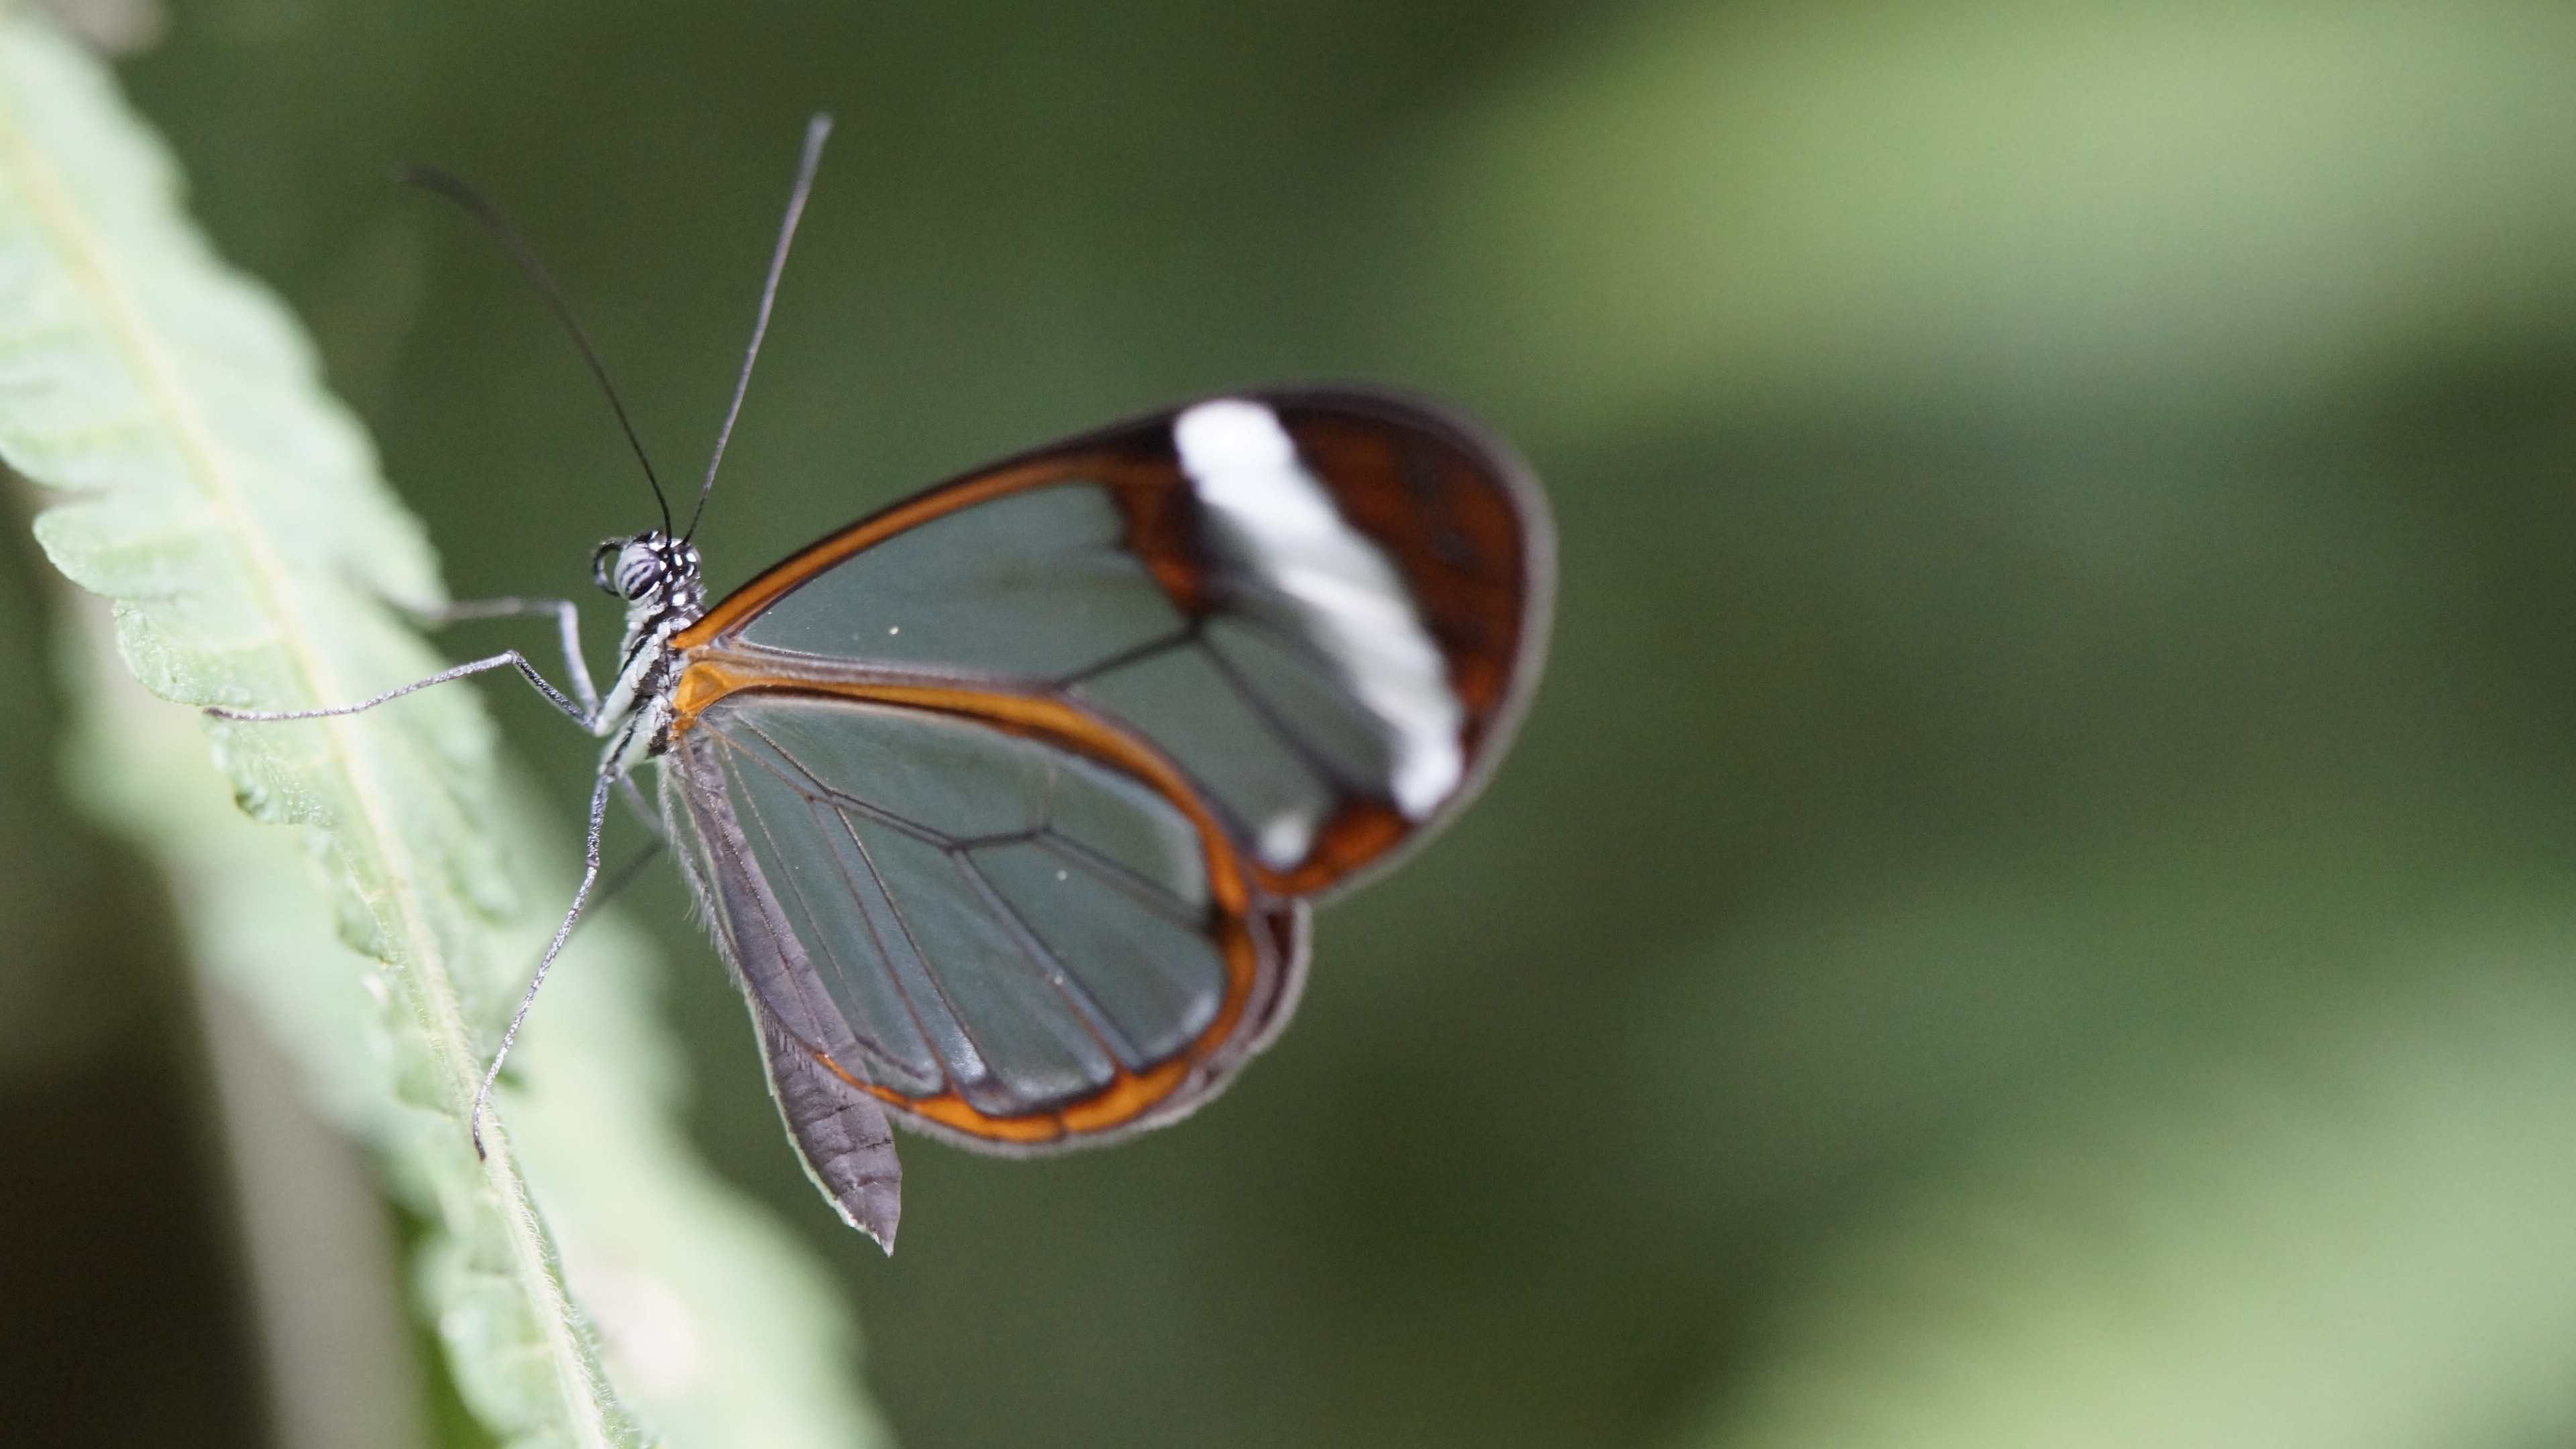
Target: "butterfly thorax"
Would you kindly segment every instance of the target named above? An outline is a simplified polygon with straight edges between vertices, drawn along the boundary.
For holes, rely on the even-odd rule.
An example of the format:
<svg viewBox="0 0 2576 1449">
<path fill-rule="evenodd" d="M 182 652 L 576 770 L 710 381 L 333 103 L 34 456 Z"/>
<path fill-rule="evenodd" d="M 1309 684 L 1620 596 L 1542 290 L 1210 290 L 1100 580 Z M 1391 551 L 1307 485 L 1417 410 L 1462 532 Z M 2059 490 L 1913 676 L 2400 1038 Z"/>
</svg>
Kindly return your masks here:
<svg viewBox="0 0 2576 1449">
<path fill-rule="evenodd" d="M 602 589 L 626 600 L 626 626 L 618 672 L 592 724 L 593 733 L 612 740 L 610 752 L 622 766 L 659 754 L 666 743 L 670 711 L 668 695 L 681 663 L 669 640 L 706 612 L 701 556 L 684 538 L 676 539 L 658 530 L 602 543 L 593 558 L 594 579 Z"/>
</svg>

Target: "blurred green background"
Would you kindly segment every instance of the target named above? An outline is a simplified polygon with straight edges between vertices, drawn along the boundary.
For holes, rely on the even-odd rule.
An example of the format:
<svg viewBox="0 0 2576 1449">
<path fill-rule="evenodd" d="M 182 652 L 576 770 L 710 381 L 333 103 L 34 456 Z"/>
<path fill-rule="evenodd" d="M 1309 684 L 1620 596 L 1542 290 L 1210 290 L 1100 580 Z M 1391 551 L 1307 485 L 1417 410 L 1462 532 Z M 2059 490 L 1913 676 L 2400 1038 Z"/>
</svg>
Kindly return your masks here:
<svg viewBox="0 0 2576 1449">
<path fill-rule="evenodd" d="M 723 405 L 807 111 L 841 120 L 703 540 L 719 591 L 836 524 L 975 462 L 1146 406 L 1263 379 L 1376 378 L 1446 395 L 1516 440 L 1549 485 L 1564 539 L 1551 677 L 1488 797 L 1412 867 L 1325 915 L 1301 1019 L 1226 1098 L 1175 1131 L 1074 1160 L 1002 1164 L 911 1141 L 902 1252 L 890 1261 L 830 1219 L 783 1144 L 739 1004 L 666 873 L 623 903 L 669 941 L 703 1149 L 829 1256 L 862 1316 L 869 1387 L 907 1445 L 2543 1445 L 2576 1437 L 2576 101 L 2576 11 L 2562 4 L 1307 0 L 1090 5 L 198 0 L 121 74 L 183 160 L 204 225 L 301 312 L 464 596 L 581 590 L 591 543 L 649 522 L 647 497 L 574 353 L 489 239 L 387 176 L 413 158 L 473 177 L 517 217 L 583 312 L 666 474 L 696 471 Z M 191 1013 L 149 873 L 74 817 L 49 779 L 59 705 L 31 687 L 0 700 L 19 752 L 0 797 L 0 1409 L 23 1443 L 256 1443 L 258 1398 Z M 488 699 L 570 817 L 594 747 L 516 689 Z M 48 589 L 22 532 L 4 560 L 11 678 L 44 681 Z"/>
</svg>

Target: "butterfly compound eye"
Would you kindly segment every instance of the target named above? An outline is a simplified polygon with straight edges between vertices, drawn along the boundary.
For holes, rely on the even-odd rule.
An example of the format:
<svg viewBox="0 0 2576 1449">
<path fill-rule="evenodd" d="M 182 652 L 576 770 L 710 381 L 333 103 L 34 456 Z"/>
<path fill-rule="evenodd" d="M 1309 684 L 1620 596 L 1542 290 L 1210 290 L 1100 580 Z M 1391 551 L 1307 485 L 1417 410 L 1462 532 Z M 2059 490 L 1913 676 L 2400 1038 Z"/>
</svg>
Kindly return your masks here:
<svg viewBox="0 0 2576 1449">
<path fill-rule="evenodd" d="M 594 582 L 604 591 L 632 601 L 649 597 L 665 588 L 674 567 L 663 551 L 667 546 L 658 535 L 648 534 L 624 539 L 607 539 L 593 552 L 592 569 Z"/>
</svg>

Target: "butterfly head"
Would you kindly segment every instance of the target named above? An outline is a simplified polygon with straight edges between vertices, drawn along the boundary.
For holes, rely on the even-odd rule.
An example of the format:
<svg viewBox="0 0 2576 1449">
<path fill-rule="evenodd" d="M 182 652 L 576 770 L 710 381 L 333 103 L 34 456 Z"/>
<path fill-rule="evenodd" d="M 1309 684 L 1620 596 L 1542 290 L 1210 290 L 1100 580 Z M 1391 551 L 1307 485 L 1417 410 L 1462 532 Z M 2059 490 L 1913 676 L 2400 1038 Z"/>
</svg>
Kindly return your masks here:
<svg viewBox="0 0 2576 1449">
<path fill-rule="evenodd" d="M 703 612 L 704 600 L 700 556 L 692 545 L 656 529 L 630 537 L 605 539 L 597 548 L 592 561 L 594 581 L 606 592 L 626 600 L 631 614 L 653 618 L 677 613 L 693 618 Z"/>
</svg>

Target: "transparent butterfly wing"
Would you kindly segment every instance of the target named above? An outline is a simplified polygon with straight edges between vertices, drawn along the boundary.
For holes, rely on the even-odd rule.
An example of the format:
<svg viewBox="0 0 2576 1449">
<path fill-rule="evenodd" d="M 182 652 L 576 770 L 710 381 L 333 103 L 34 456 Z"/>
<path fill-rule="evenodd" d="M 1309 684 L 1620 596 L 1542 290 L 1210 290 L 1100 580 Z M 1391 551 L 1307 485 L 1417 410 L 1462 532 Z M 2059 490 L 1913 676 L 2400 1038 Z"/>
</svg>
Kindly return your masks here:
<svg viewBox="0 0 2576 1449">
<path fill-rule="evenodd" d="M 916 1125 L 996 1149 L 1041 1149 L 1166 1119 L 1201 1099 L 1235 1057 L 1226 1044 L 1247 1020 L 1265 1020 L 1302 965 L 1301 932 L 1292 903 L 1222 902 L 1211 888 L 1206 830 L 1142 779 L 1066 744 L 957 714 L 784 689 L 746 689 L 706 709 L 665 760 L 665 806 L 755 1010 L 839 1078 L 912 1115 Z"/>
<path fill-rule="evenodd" d="M 1374 393 L 1221 399 L 1080 438 L 936 489 L 820 542 L 735 594 L 685 634 L 665 797 L 725 946 L 760 1014 L 835 1079 L 940 1135 L 1004 1152 L 1078 1145 L 1173 1119 L 1207 1097 L 1286 1020 L 1304 969 L 1305 900 L 1379 867 L 1454 813 L 1492 764 L 1534 682 L 1547 616 L 1549 534 L 1537 495 L 1508 456 L 1444 416 Z"/>
</svg>

